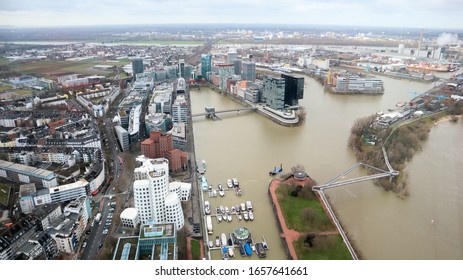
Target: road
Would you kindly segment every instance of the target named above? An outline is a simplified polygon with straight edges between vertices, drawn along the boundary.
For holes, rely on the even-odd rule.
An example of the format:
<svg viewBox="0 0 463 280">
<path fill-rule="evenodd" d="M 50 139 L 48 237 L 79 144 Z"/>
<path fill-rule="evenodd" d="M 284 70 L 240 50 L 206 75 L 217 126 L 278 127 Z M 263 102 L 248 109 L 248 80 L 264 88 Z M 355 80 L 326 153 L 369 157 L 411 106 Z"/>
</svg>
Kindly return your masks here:
<svg viewBox="0 0 463 280">
<path fill-rule="evenodd" d="M 119 179 L 122 174 L 122 159 L 119 155 L 119 150 L 117 141 L 115 136 L 113 133 L 113 126 L 111 122 L 112 121 L 110 117 L 106 117 L 103 122 L 104 130 L 100 134 L 105 145 L 107 144 L 110 150 L 112 156 L 109 163 L 105 163 L 111 165 L 111 161 L 114 166 L 109 168 L 112 172 L 113 180 L 107 188 L 100 191 L 104 192 L 93 197 L 94 202 L 99 202 L 99 211 L 101 214 L 101 218 L 100 223 L 95 223 L 92 219 L 93 225 L 91 231 L 87 239 L 87 245 L 82 255 L 82 259 L 86 260 L 97 259 L 101 248 L 100 244 L 104 244 L 104 240 L 109 235 L 103 235 L 104 228 L 109 228 L 109 232 L 112 228 L 105 226 L 111 207 L 107 204 L 111 202 L 110 196 L 114 198 L 116 192 L 115 187 L 118 183 Z M 112 109 L 107 115 L 108 116 L 114 115 L 116 109 Z M 107 174 L 108 179 L 112 175 Z M 116 219 L 118 217 L 114 217 L 110 220 Z"/>
</svg>

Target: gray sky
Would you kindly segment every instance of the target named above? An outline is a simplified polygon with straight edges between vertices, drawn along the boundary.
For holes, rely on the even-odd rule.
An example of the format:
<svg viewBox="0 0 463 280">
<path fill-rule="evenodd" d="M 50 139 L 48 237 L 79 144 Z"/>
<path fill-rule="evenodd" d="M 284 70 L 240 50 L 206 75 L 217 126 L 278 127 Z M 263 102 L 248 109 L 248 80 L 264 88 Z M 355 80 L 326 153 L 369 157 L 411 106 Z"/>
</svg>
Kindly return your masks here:
<svg viewBox="0 0 463 280">
<path fill-rule="evenodd" d="M 70 0 L 0 0 L 0 25 L 28 26 L 60 26 L 83 25 L 118 24 L 196 23 L 277 23 L 300 24 L 340 25 L 436 28 L 463 29 L 463 0 L 306 0 L 195 0 Z"/>
</svg>

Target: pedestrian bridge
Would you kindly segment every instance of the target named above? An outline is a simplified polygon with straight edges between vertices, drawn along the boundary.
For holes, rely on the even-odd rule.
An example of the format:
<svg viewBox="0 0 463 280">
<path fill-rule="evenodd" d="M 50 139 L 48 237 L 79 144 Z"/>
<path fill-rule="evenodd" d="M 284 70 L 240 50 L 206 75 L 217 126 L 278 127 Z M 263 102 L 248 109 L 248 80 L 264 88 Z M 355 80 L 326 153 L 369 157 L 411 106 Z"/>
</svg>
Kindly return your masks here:
<svg viewBox="0 0 463 280">
<path fill-rule="evenodd" d="M 232 112 L 236 112 L 239 114 L 240 111 L 254 111 L 258 109 L 255 107 L 248 107 L 229 109 L 225 110 L 215 111 L 215 108 L 213 107 L 205 107 L 205 112 L 203 113 L 192 114 L 192 117 L 206 116 L 215 120 L 217 119 L 221 119 L 216 115 L 219 114 Z"/>
</svg>

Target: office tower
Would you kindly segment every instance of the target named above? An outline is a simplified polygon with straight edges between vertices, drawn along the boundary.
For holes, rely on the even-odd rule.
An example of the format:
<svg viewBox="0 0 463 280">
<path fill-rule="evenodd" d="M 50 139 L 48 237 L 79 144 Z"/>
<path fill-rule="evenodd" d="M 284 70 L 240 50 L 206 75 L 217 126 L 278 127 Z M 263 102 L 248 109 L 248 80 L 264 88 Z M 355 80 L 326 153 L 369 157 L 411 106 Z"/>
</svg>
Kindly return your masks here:
<svg viewBox="0 0 463 280">
<path fill-rule="evenodd" d="M 304 78 L 300 76 L 281 74 L 281 76 L 285 81 L 285 96 L 284 101 L 285 105 L 292 106 L 297 106 L 298 104 L 298 100 L 303 98 L 304 86 Z"/>
<path fill-rule="evenodd" d="M 184 221 L 183 212 L 181 206 L 181 202 L 176 192 L 169 191 L 169 164 L 167 159 L 163 158 L 151 159 L 142 156 L 135 159 L 143 165 L 134 169 L 134 181 L 133 185 L 134 197 L 134 203 L 138 213 L 140 221 L 143 224 L 150 222 L 160 223 L 171 222 L 176 224 L 177 229 L 181 229 L 184 225 Z"/>
<path fill-rule="evenodd" d="M 262 101 L 266 103 L 267 106 L 275 110 L 284 110 L 285 90 L 285 78 L 278 78 L 273 76 L 269 76 L 265 75 L 264 77 L 263 84 L 262 97 Z"/>
<path fill-rule="evenodd" d="M 201 57 L 201 71 L 202 77 L 206 79 L 207 77 L 207 73 L 210 72 L 211 72 L 211 65 L 212 55 L 210 54 L 202 54 Z"/>
<path fill-rule="evenodd" d="M 143 60 L 140 58 L 136 58 L 132 60 L 132 68 L 134 80 L 136 78 L 136 74 L 145 72 L 144 71 Z"/>
<path fill-rule="evenodd" d="M 184 59 L 180 59 L 178 65 L 178 77 L 182 77 L 185 78 L 185 63 Z"/>
<path fill-rule="evenodd" d="M 254 62 L 243 62 L 242 65 L 242 79 L 245 80 L 254 82 L 256 77 L 256 67 Z"/>
</svg>

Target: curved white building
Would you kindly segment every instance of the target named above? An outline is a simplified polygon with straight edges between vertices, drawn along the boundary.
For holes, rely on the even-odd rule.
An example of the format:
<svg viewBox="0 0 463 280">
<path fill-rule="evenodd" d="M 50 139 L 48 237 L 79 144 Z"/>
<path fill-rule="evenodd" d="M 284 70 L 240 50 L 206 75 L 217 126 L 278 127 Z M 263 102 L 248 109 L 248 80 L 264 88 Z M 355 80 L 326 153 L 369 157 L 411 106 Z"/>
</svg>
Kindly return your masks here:
<svg viewBox="0 0 463 280">
<path fill-rule="evenodd" d="M 177 230 L 182 228 L 184 225 L 184 218 L 180 200 L 177 195 L 176 193 L 172 192 L 173 193 L 169 193 L 165 199 L 166 222 L 168 223 L 171 222 L 176 224 L 176 226 Z"/>
<path fill-rule="evenodd" d="M 121 222 L 123 226 L 127 227 L 136 228 L 139 223 L 140 222 L 137 209 L 135 208 L 125 208 L 120 215 Z"/>
<path fill-rule="evenodd" d="M 182 228 L 184 224 L 183 212 L 181 206 L 180 198 L 176 191 L 171 192 L 169 188 L 169 163 L 167 159 L 163 158 L 151 159 L 140 155 L 136 160 L 141 163 L 140 167 L 135 168 L 134 173 L 135 180 L 133 184 L 135 205 L 141 224 L 147 224 L 150 220 L 156 223 L 175 222 L 178 229 Z"/>
</svg>

